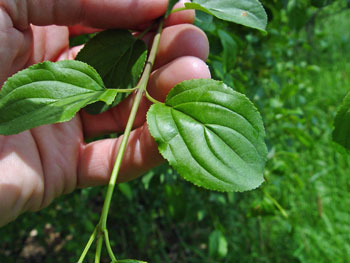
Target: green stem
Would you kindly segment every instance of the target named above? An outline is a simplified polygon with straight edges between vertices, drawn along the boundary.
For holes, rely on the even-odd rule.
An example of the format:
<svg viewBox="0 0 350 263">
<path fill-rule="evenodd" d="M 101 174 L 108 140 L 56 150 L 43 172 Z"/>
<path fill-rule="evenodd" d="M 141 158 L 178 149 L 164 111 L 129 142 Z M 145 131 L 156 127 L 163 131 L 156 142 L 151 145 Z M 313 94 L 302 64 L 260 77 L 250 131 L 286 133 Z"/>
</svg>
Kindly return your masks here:
<svg viewBox="0 0 350 263">
<path fill-rule="evenodd" d="M 104 231 L 104 235 L 106 247 L 111 260 L 114 262 L 114 261 L 117 262 L 117 261 L 116 257 L 115 257 L 110 244 L 108 231 L 106 228 Z"/>
<path fill-rule="evenodd" d="M 264 192 L 264 193 L 273 203 L 281 213 L 283 216 L 284 217 L 287 219 L 288 218 L 288 214 L 283 207 L 279 204 L 277 200 L 271 196 L 268 192 Z"/>
<path fill-rule="evenodd" d="M 142 39 L 150 30 L 151 32 L 151 30 L 155 25 L 155 23 L 152 23 L 152 24 L 148 26 L 145 30 L 138 35 L 137 35 L 136 39 Z"/>
<path fill-rule="evenodd" d="M 159 103 L 164 104 L 164 103 L 159 101 L 155 99 L 149 94 L 147 90 L 146 89 L 145 94 L 146 98 L 151 102 L 155 104 Z"/>
<path fill-rule="evenodd" d="M 143 94 L 146 89 L 149 78 L 155 59 L 159 44 L 162 28 L 163 22 L 161 21 L 159 25 L 157 33 L 153 41 L 152 47 L 143 73 L 138 85 L 137 86 L 138 91 L 137 91 L 125 130 L 116 159 L 111 176 L 108 187 L 104 203 L 100 220 L 100 229 L 102 233 L 106 229 L 107 219 L 112 197 L 115 186 L 125 150 L 127 145 L 128 139 L 130 135 L 139 105 Z"/>
<path fill-rule="evenodd" d="M 103 236 L 100 235 L 98 238 L 97 243 L 96 250 L 95 259 L 95 263 L 100 263 L 101 255 L 102 248 L 103 242 Z"/>
<path fill-rule="evenodd" d="M 97 227 L 96 227 L 93 232 L 88 241 L 87 244 L 84 249 L 78 261 L 78 263 L 83 263 L 83 261 L 85 258 L 92 244 L 96 237 L 97 231 Z"/>
<path fill-rule="evenodd" d="M 170 14 L 175 13 L 181 11 L 188 10 L 190 9 L 186 7 L 182 7 L 180 8 L 173 9 L 170 13 L 172 13 Z"/>
<path fill-rule="evenodd" d="M 137 90 L 132 107 L 124 133 L 117 155 L 109 182 L 100 220 L 96 227 L 87 244 L 78 262 L 78 263 L 82 263 L 91 245 L 97 236 L 97 244 L 95 258 L 95 263 L 100 263 L 103 240 L 105 240 L 107 250 L 112 262 L 117 262 L 117 260 L 113 253 L 110 243 L 107 228 L 107 219 L 112 197 L 123 158 L 127 144 L 142 97 L 146 90 L 148 82 L 151 72 L 156 56 L 160 40 L 160 38 L 163 26 L 163 20 L 161 20 L 159 24 L 157 32 L 154 38 L 151 50 L 142 75 L 140 81 L 134 89 L 124 90 L 120 90 L 120 92 L 132 91 Z M 144 31 L 144 34 L 148 32 L 151 27 L 150 27 Z"/>
<path fill-rule="evenodd" d="M 132 92 L 136 90 L 136 88 L 133 88 L 129 89 L 112 89 L 118 92 L 119 93 L 125 93 Z"/>
</svg>

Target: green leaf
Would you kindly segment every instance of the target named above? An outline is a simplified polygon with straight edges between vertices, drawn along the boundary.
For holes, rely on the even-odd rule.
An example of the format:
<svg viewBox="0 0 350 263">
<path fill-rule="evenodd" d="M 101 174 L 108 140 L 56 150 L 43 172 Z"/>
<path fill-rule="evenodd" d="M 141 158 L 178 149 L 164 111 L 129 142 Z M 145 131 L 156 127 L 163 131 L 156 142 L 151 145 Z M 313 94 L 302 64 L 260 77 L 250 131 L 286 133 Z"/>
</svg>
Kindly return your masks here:
<svg viewBox="0 0 350 263">
<path fill-rule="evenodd" d="M 164 17 L 166 18 L 170 15 L 171 11 L 176 3 L 180 1 L 178 0 L 169 0 L 169 2 L 167 10 Z"/>
<path fill-rule="evenodd" d="M 350 135 L 349 137 L 350 131 L 350 93 L 348 93 L 344 99 L 341 106 L 340 107 L 335 118 L 334 124 L 333 139 L 336 142 L 341 145 L 348 150 L 350 150 Z"/>
<path fill-rule="evenodd" d="M 164 104 L 153 104 L 147 114 L 147 121 L 151 133 L 157 143 L 160 152 L 179 173 L 183 177 L 196 185 L 212 190 L 225 191 L 244 191 L 256 188 L 263 182 L 263 173 L 267 152 L 264 140 L 265 133 L 261 117 L 254 105 L 242 94 L 235 91 L 219 81 L 205 79 L 184 81 L 174 87 L 170 92 Z"/>
<path fill-rule="evenodd" d="M 202 11 L 210 14 L 220 19 L 232 22 L 264 31 L 266 27 L 267 23 L 267 16 L 265 11 L 261 3 L 257 0 L 193 0 L 193 3 L 185 3 L 185 7 L 189 9 L 194 9 Z"/>
<path fill-rule="evenodd" d="M 102 78 L 107 88 L 120 89 L 131 89 L 135 87 L 143 70 L 145 62 L 147 58 L 147 47 L 143 41 L 132 36 L 132 34 L 127 30 L 108 30 L 100 33 L 90 40 L 78 54 L 76 59 L 84 62 L 95 68 Z M 131 93 L 119 93 L 116 97 L 112 105 L 109 107 L 103 103 L 99 103 L 91 105 L 87 108 L 88 113 L 97 114 L 107 110 L 111 107 L 115 106 L 119 103 Z"/>
<path fill-rule="evenodd" d="M 233 38 L 226 32 L 223 30 L 219 29 L 218 31 L 218 35 L 220 39 L 220 41 L 223 47 L 223 58 L 224 70 L 225 72 L 229 72 L 233 69 L 236 62 L 238 50 L 237 44 Z"/>
<path fill-rule="evenodd" d="M 91 103 L 98 101 L 102 101 L 107 104 L 111 104 L 118 92 L 114 90 L 106 90 L 102 80 L 96 71 L 91 67 L 83 62 L 66 60 L 55 63 L 47 61 L 30 67 L 17 73 L 6 81 L 0 93 L 0 134 L 6 135 L 18 133 L 37 126 L 67 121 L 73 118 L 76 113 L 83 107 Z"/>
<path fill-rule="evenodd" d="M 205 12 L 204 12 L 197 10 L 195 18 L 195 25 L 196 25 L 202 28 L 204 26 L 208 26 L 208 24 L 211 24 L 212 26 L 213 20 L 213 16 Z"/>
</svg>

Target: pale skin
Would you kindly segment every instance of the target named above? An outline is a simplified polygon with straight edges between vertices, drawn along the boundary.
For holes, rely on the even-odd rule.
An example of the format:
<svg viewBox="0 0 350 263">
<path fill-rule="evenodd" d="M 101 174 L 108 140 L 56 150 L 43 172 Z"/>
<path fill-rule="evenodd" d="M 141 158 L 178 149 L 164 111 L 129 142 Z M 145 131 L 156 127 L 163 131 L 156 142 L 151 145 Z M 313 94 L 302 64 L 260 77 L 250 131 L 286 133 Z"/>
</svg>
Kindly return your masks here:
<svg viewBox="0 0 350 263">
<path fill-rule="evenodd" d="M 85 139 L 90 137 L 113 132 L 122 132 L 125 126 L 133 99 L 131 95 L 127 100 L 111 110 L 97 116 L 88 115 L 83 110 L 67 123 L 42 126 L 16 135 L 0 136 L 0 226 L 7 224 L 23 212 L 40 210 L 50 204 L 55 198 L 79 188 L 107 184 L 109 179 L 121 138 L 102 140 L 86 144 Z M 76 34 L 95 31 L 91 28 L 128 28 L 140 29 L 164 13 L 167 7 L 168 0 L 0 0 L 0 88 L 9 76 L 30 65 L 45 60 L 57 61 L 63 59 L 74 59 L 80 47 L 69 49 L 69 32 Z M 184 80 L 196 78 L 210 78 L 210 73 L 205 63 L 209 50 L 207 38 L 203 32 L 191 24 L 194 19 L 194 11 L 181 11 L 170 16 L 166 22 L 166 27 L 162 35 L 157 57 L 148 87 L 150 94 L 158 100 L 164 100 L 166 95 L 173 86 Z M 150 135 L 145 120 L 145 114 L 151 104 L 144 98 L 141 103 L 135 123 L 135 127 L 130 136 L 118 181 L 124 182 L 135 178 L 164 161 L 158 152 L 156 144 Z M 146 42 L 151 40 L 152 35 L 145 36 Z"/>
</svg>

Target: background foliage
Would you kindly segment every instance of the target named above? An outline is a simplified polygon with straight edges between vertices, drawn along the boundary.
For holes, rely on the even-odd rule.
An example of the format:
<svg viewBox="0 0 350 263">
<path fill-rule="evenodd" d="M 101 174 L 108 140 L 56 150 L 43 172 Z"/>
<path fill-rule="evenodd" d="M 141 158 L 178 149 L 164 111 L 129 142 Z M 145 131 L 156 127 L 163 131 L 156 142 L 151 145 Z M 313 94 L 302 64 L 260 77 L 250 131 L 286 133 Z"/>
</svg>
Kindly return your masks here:
<svg viewBox="0 0 350 263">
<path fill-rule="evenodd" d="M 131 257 L 146 260 L 152 263 L 177 262 L 229 263 L 240 262 L 308 262 L 312 263 L 333 262 L 347 262 L 350 257 L 350 159 L 331 139 L 332 126 L 337 107 L 350 87 L 350 18 L 349 1 L 265 0 L 263 3 L 269 15 L 268 34 L 219 21 L 200 13 L 197 23 L 207 32 L 211 45 L 211 54 L 209 60 L 213 78 L 222 80 L 239 91 L 247 94 L 261 111 L 266 128 L 269 157 L 265 172 L 266 184 L 253 192 L 221 194 L 194 187 L 183 180 L 166 164 L 149 172 L 139 180 L 119 185 L 119 190 L 114 197 L 109 222 L 109 231 L 115 250 L 121 258 Z M 92 188 L 82 190 L 63 197 L 39 213 L 23 215 L 16 221 L 0 229 L 0 262 L 75 262 L 94 227 L 102 205 L 104 188 Z"/>
</svg>

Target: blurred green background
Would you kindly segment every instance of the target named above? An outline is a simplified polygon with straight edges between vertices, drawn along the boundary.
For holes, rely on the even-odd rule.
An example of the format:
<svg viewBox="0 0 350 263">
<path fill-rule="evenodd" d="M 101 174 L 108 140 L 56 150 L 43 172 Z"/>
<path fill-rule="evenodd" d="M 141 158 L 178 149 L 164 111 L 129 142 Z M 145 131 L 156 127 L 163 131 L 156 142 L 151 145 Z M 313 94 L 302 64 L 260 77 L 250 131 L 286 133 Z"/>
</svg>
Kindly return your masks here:
<svg viewBox="0 0 350 263">
<path fill-rule="evenodd" d="M 200 13 L 196 23 L 207 33 L 211 46 L 211 54 L 208 62 L 212 71 L 213 78 L 222 80 L 235 89 L 248 95 L 260 110 L 265 123 L 269 152 L 265 175 L 266 181 L 258 190 L 242 193 L 217 193 L 198 188 L 184 181 L 167 165 L 156 168 L 138 180 L 119 185 L 114 197 L 108 222 L 112 245 L 119 258 L 137 258 L 153 263 L 181 262 L 192 263 L 255 263 L 272 262 L 335 263 L 350 262 L 350 157 L 331 140 L 332 127 L 337 108 L 350 87 L 350 0 L 264 0 L 263 3 L 269 16 L 268 34 L 216 20 Z M 41 212 L 23 215 L 14 222 L 0 229 L 0 262 L 8 263 L 15 262 L 76 262 L 98 219 L 104 196 L 105 188 L 92 188 L 78 191 L 63 197 Z M 94 262 L 92 254 L 86 262 Z"/>
</svg>

